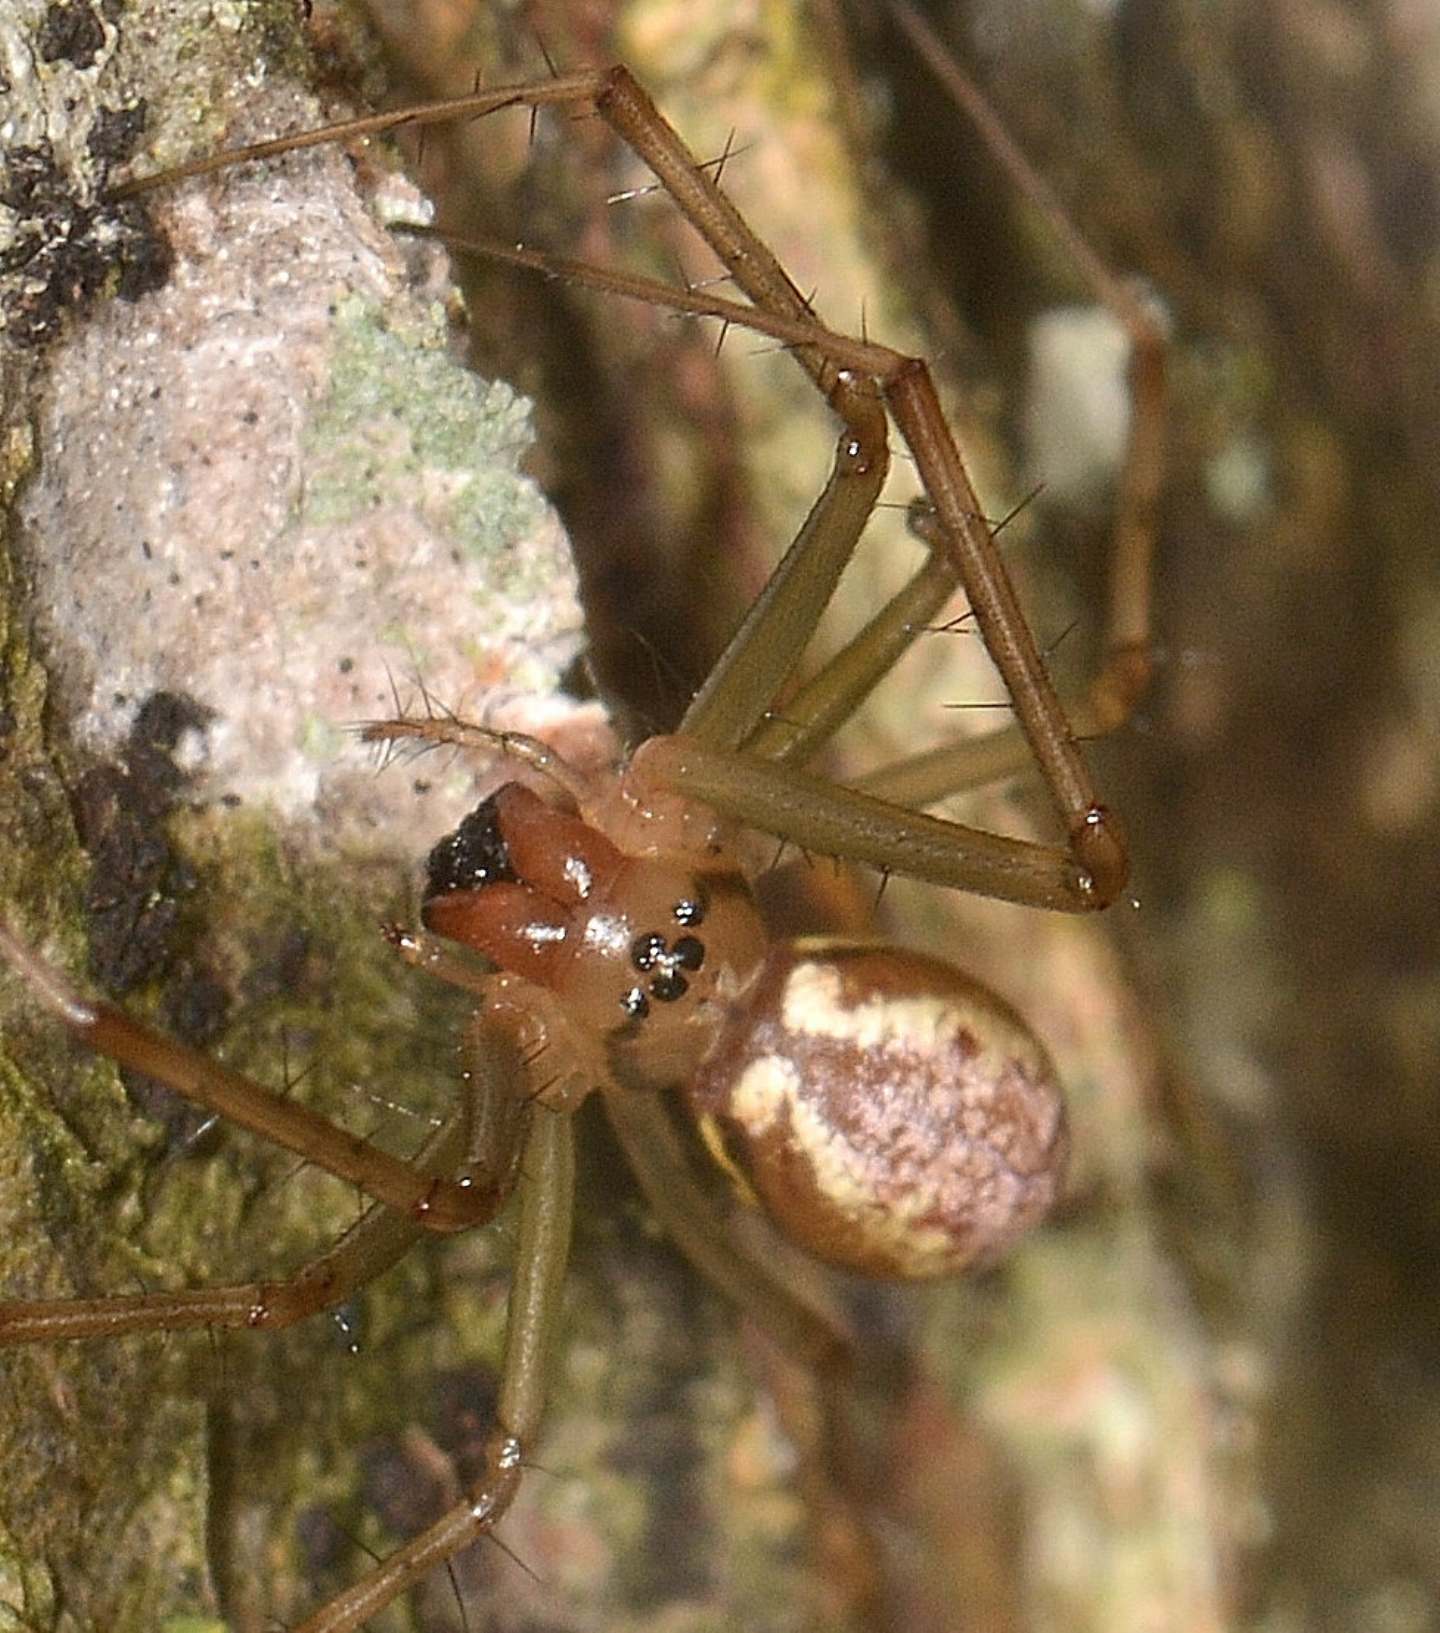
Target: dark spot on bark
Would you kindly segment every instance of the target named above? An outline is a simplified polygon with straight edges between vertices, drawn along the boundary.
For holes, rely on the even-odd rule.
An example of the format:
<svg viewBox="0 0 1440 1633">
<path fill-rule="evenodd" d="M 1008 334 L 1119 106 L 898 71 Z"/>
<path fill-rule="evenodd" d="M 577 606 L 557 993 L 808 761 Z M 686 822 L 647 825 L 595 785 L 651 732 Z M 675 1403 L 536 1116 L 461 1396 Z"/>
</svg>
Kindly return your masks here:
<svg viewBox="0 0 1440 1633">
<path fill-rule="evenodd" d="M 371 1443 L 362 1455 L 362 1490 L 366 1501 L 392 1536 L 410 1537 L 439 1518 L 452 1499 L 452 1493 L 479 1479 L 484 1472 L 486 1438 L 494 1427 L 498 1395 L 497 1381 L 492 1372 L 480 1365 L 443 1371 L 431 1381 L 431 1399 L 422 1421 L 401 1426 L 406 1429 L 420 1428 L 437 1457 L 417 1457 L 407 1434 L 388 1435 Z M 448 1466 L 448 1478 L 441 1478 L 441 1462 Z"/>
<path fill-rule="evenodd" d="M 143 98 L 127 106 L 101 109 L 90 132 L 87 145 L 93 158 L 105 165 L 123 163 L 132 156 L 146 125 L 147 105 Z"/>
<path fill-rule="evenodd" d="M 212 970 L 182 963 L 181 911 L 198 884 L 191 868 L 169 843 L 168 817 L 185 790 L 188 775 L 175 763 L 174 753 L 186 731 L 205 729 L 211 713 L 189 697 L 157 692 L 142 705 L 117 760 L 91 768 L 81 779 L 73 800 L 77 828 L 91 861 L 85 896 L 90 942 L 90 971 L 98 986 L 117 998 L 164 974 L 170 975 L 161 1020 L 162 1029 L 197 1048 L 206 1048 L 223 1029 L 231 998 Z M 165 1126 L 171 1146 L 190 1145 L 209 1115 L 141 1074 L 126 1070 L 121 1078 L 134 1105 Z"/>
<path fill-rule="evenodd" d="M 479 1364 L 443 1371 L 429 1381 L 429 1402 L 409 1423 L 397 1424 L 396 1432 L 372 1441 L 361 1453 L 361 1490 L 364 1501 L 387 1532 L 398 1538 L 409 1538 L 438 1519 L 459 1492 L 483 1475 L 485 1441 L 495 1424 L 499 1384 L 492 1370 Z M 497 1549 L 470 1548 L 450 1559 L 447 1568 L 462 1604 L 478 1602 L 481 1595 L 493 1591 L 493 1579 L 505 1566 Z M 301 1540 L 309 1556 L 340 1579 L 355 1566 L 353 1550 L 339 1551 L 328 1528 L 309 1515 L 301 1517 Z M 421 1618 L 424 1628 L 443 1625 Z"/>
<path fill-rule="evenodd" d="M 38 346 L 56 333 L 64 313 L 81 310 L 106 293 L 131 301 L 164 285 L 173 264 L 173 249 L 140 202 L 115 203 L 80 197 L 74 179 L 58 165 L 52 147 L 44 143 L 8 151 L 0 175 L 0 201 L 17 214 L 12 241 L 0 258 L 0 273 L 15 274 L 1 293 L 5 331 L 20 345 Z M 137 123 L 143 125 L 143 105 L 135 104 L 99 120 L 90 139 L 102 149 L 133 144 Z"/>
<path fill-rule="evenodd" d="M 162 1013 L 165 1030 L 198 1048 L 208 1045 L 223 1031 L 230 1005 L 229 993 L 221 981 L 205 968 L 191 968 L 167 987 Z"/>
<path fill-rule="evenodd" d="M 194 889 L 194 876 L 169 845 L 165 821 L 187 778 L 172 757 L 183 730 L 206 726 L 210 714 L 193 701 L 170 694 L 156 694 L 142 706 L 118 761 L 92 768 L 82 777 L 74 798 L 77 827 L 92 862 L 84 899 L 90 923 L 90 970 L 96 981 L 114 997 L 123 994 L 155 976 L 167 963 L 181 899 Z"/>
<path fill-rule="evenodd" d="M 242 985 L 242 995 L 247 1008 L 300 992 L 304 988 L 314 946 L 311 933 L 293 921 L 275 926 L 272 933 L 262 937 Z M 320 962 L 329 964 L 327 955 Z"/>
<path fill-rule="evenodd" d="M 92 67 L 105 41 L 105 30 L 100 18 L 83 0 L 59 0 L 49 6 L 41 20 L 36 37 L 37 50 L 41 60 L 47 62 L 66 61 L 76 68 L 85 69 Z"/>
</svg>

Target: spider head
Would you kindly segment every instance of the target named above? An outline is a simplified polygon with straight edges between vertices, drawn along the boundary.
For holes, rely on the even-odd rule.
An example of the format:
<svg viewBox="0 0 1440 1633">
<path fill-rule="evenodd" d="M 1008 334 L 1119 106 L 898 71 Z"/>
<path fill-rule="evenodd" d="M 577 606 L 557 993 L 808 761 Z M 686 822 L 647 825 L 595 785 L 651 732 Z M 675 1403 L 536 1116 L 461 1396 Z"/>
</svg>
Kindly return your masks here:
<svg viewBox="0 0 1440 1633">
<path fill-rule="evenodd" d="M 712 1041 L 724 1004 L 760 964 L 767 943 L 745 877 L 722 856 L 629 855 L 582 817 L 553 809 L 523 784 L 508 784 L 487 800 L 431 852 L 423 917 L 427 928 L 479 951 L 500 966 L 556 993 L 574 1025 L 620 1044 L 622 1076 L 649 1087 L 690 1071 Z"/>
</svg>

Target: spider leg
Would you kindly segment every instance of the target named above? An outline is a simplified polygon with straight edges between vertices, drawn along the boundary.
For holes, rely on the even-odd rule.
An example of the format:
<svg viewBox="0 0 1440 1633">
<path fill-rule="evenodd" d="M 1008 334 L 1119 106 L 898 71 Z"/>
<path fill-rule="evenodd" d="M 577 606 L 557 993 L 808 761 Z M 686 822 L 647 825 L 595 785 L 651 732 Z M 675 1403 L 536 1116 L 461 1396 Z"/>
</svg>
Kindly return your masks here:
<svg viewBox="0 0 1440 1633">
<path fill-rule="evenodd" d="M 359 730 L 360 741 L 368 743 L 411 741 L 430 746 L 446 745 L 512 759 L 551 781 L 579 805 L 594 795 L 594 779 L 565 761 L 554 749 L 540 740 L 523 733 L 502 731 L 460 720 L 450 715 L 427 715 L 366 722 Z"/>
<path fill-rule="evenodd" d="M 1042 214 L 1090 290 L 1125 329 L 1131 346 L 1130 371 L 1132 409 L 1117 498 L 1104 661 L 1089 690 L 1087 730 L 1113 730 L 1137 699 L 1149 679 L 1155 514 L 1163 478 L 1167 338 L 1164 326 L 1143 299 L 1102 261 L 1047 181 L 1031 165 L 977 85 L 968 78 L 922 14 L 907 0 L 889 0 L 890 9 L 911 43 L 953 101 L 967 114 L 1019 193 Z"/>
<path fill-rule="evenodd" d="M 532 1115 L 521 1159 L 519 1228 L 516 1265 L 511 1285 L 496 1427 L 488 1440 L 485 1470 L 464 1497 L 437 1522 L 382 1561 L 374 1570 L 301 1623 L 293 1633 L 347 1633 L 363 1624 L 430 1571 L 491 1530 L 507 1510 L 519 1486 L 524 1460 L 538 1432 L 544 1408 L 546 1376 L 559 1322 L 573 1213 L 574 1137 L 571 1116 L 542 1107 Z"/>
<path fill-rule="evenodd" d="M 802 1289 L 777 1259 L 761 1263 L 746 1251 L 723 1217 L 726 1210 L 711 1188 L 700 1184 L 665 1105 L 658 1096 L 617 1090 L 603 1095 L 607 1116 L 639 1184 L 662 1226 L 716 1287 L 762 1326 L 797 1361 L 826 1371 L 842 1372 L 849 1366 L 855 1342 L 849 1324 L 833 1301 L 823 1295 L 818 1278 L 810 1276 Z"/>
<path fill-rule="evenodd" d="M 174 1331 L 197 1327 L 282 1328 L 343 1302 L 395 1264 L 425 1232 L 410 1217 L 373 1203 L 335 1245 L 283 1280 L 221 1287 L 90 1298 L 64 1298 L 0 1303 L 0 1347 L 38 1342 L 114 1337 L 139 1331 Z M 459 1152 L 458 1118 L 438 1130 L 456 1156 Z M 417 1166 L 426 1162 L 433 1143 L 416 1158 Z"/>
<path fill-rule="evenodd" d="M 764 720 L 785 680 L 797 665 L 872 512 L 889 468 L 885 413 L 878 399 L 848 383 L 830 392 L 831 406 L 845 419 L 831 476 L 793 543 L 741 623 L 683 717 L 680 730 L 715 748 L 738 748 Z"/>
<path fill-rule="evenodd" d="M 1167 338 L 1164 326 L 1137 292 L 1103 263 L 1043 176 L 1035 171 L 977 85 L 963 71 L 923 15 L 907 0 L 889 0 L 890 9 L 914 48 L 954 102 L 974 124 L 1020 194 L 1043 216 L 1093 295 L 1116 318 L 1129 339 L 1131 412 L 1117 486 L 1103 647 L 1098 667 L 1079 696 L 1065 700 L 1073 734 L 1084 740 L 1114 732 L 1130 718 L 1152 674 L 1152 566 L 1164 465 Z M 1011 724 L 994 733 L 903 759 L 852 782 L 851 786 L 910 804 L 924 805 L 1027 770 L 1031 764 L 1030 746 L 1020 726 Z"/>
<path fill-rule="evenodd" d="M 410 1216 L 423 1228 L 443 1232 L 456 1231 L 492 1218 L 508 1193 L 508 1180 L 475 1162 L 450 1175 L 428 1173 L 195 1049 L 143 1024 L 105 1001 L 86 999 L 64 976 L 0 922 L 0 963 L 8 963 L 52 1013 L 86 1047 L 156 1079 L 192 1101 L 298 1155 L 339 1178 L 351 1181 L 370 1197 Z"/>
<path fill-rule="evenodd" d="M 1035 873 L 1048 877 L 1074 911 L 1110 902 L 1123 886 L 1129 857 L 1118 825 L 1102 805 L 1028 626 L 923 360 L 891 352 L 885 364 L 873 370 L 873 381 L 917 463 L 928 496 L 961 574 L 978 627 L 1012 698 L 1018 720 L 1065 825 L 1069 847 L 1085 886 L 1074 893 L 1040 846 L 1033 858 Z M 596 108 L 648 165 L 719 258 L 733 280 L 762 311 L 803 320 L 810 309 L 768 248 L 759 240 L 629 74 L 613 68 L 596 98 Z M 848 426 L 858 423 L 857 382 L 850 368 L 837 361 L 855 347 L 816 322 L 808 341 L 795 348 L 797 359 Z M 697 700 L 712 717 L 719 707 L 708 686 Z"/>
<path fill-rule="evenodd" d="M 986 646 L 1010 694 L 1023 740 L 1038 765 L 1067 832 L 1066 850 L 1040 845 L 1010 852 L 1000 873 L 985 865 L 971 873 L 969 856 L 989 849 L 974 832 L 954 824 L 954 862 L 942 882 L 1030 904 L 1083 912 L 1109 904 L 1123 887 L 1129 855 L 1117 822 L 1102 804 L 1031 633 L 923 360 L 827 331 L 777 262 L 628 73 L 618 67 L 595 77 L 590 91 L 596 110 L 645 161 L 754 307 L 691 290 L 671 291 L 642 279 L 605 274 L 526 251 L 499 254 L 559 276 L 746 326 L 783 338 L 844 424 L 832 477 L 796 540 L 689 709 L 680 729 L 704 748 L 738 748 L 761 723 L 795 664 L 865 523 L 883 480 L 885 408 L 908 444 Z M 1148 666 L 1148 652 L 1137 632 L 1149 629 L 1143 571 L 1121 572 L 1112 627 L 1126 632 L 1111 679 L 1099 690 L 1105 700 Z M 747 798 L 735 797 L 718 774 L 702 796 L 724 813 L 808 845 L 791 821 L 798 785 L 770 784 L 773 798 L 754 800 L 755 781 L 745 778 Z M 832 831 L 874 830 L 874 809 L 859 805 Z M 835 853 L 871 861 L 875 844 Z M 1151 488 L 1158 475 L 1157 460 L 1139 465 Z"/>
<path fill-rule="evenodd" d="M 828 1579 L 844 1583 L 843 1600 L 863 1625 L 889 1625 L 885 1559 L 873 1521 L 884 1475 L 860 1448 L 857 1417 L 863 1349 L 830 1284 L 757 1214 L 700 1182 L 671 1115 L 660 1097 L 619 1091 L 603 1096 L 608 1119 L 655 1217 L 689 1259 L 796 1367 L 791 1389 L 800 1391 L 799 1417 L 789 1424 L 801 1465 L 801 1478 L 817 1518 L 816 1540 Z"/>
<path fill-rule="evenodd" d="M 895 874 L 1031 906 L 1081 912 L 1104 904 L 1096 899 L 1092 876 L 1068 849 L 1000 835 L 908 809 L 805 772 L 745 753 L 719 752 L 678 736 L 650 739 L 637 750 L 628 771 L 633 785 L 681 792 L 721 810 L 747 826 L 782 836 L 810 853 L 848 858 Z"/>
<path fill-rule="evenodd" d="M 911 527 L 927 544 L 929 553 L 925 563 L 842 649 L 835 654 L 750 736 L 743 746 L 747 753 L 785 763 L 802 763 L 814 754 L 860 706 L 942 608 L 959 583 L 958 570 L 929 512 L 915 513 Z"/>
<path fill-rule="evenodd" d="M 64 1298 L 0 1303 L 0 1347 L 36 1342 L 112 1337 L 137 1331 L 172 1331 L 198 1327 L 282 1328 L 339 1304 L 394 1265 L 425 1232 L 414 1215 L 374 1203 L 332 1247 L 283 1280 L 218 1287 L 92 1298 Z M 494 1030 L 469 1048 L 471 1064 L 461 1105 L 435 1129 L 407 1165 L 427 1189 L 434 1177 L 473 1167 L 506 1177 L 495 1193 L 495 1212 L 508 1194 L 516 1170 L 522 1105 L 513 1085 L 519 1069 L 517 1048 Z"/>
<path fill-rule="evenodd" d="M 1034 762 L 1024 733 L 1013 723 L 998 730 L 905 757 L 848 780 L 847 787 L 901 804 L 922 807 L 1032 770 Z M 1128 721 L 1148 681 L 1151 664 L 1148 648 L 1117 645 L 1112 639 L 1108 654 L 1082 694 L 1066 705 L 1072 729 L 1081 740 L 1109 735 Z"/>
</svg>

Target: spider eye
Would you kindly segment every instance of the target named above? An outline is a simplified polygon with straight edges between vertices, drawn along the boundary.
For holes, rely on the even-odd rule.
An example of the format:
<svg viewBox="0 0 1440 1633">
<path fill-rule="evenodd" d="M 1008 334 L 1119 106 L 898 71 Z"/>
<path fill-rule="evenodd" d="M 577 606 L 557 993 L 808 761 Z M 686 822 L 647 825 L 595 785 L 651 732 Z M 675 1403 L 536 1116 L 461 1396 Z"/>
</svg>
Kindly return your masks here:
<svg viewBox="0 0 1440 1633">
<path fill-rule="evenodd" d="M 657 965 L 667 953 L 667 943 L 664 937 L 658 933 L 652 932 L 640 936 L 632 943 L 631 954 L 632 965 L 638 970 L 646 973 Z"/>
<path fill-rule="evenodd" d="M 652 977 L 648 984 L 648 995 L 660 1003 L 673 1003 L 684 997 L 691 988 L 683 971 L 697 972 L 704 965 L 706 950 L 703 941 L 693 936 L 681 936 L 672 944 L 659 932 L 650 932 L 637 937 L 631 945 L 630 959 L 634 968 Z M 644 1002 L 644 995 L 637 986 L 622 998 L 622 1005 L 632 1017 L 641 1018 L 648 1012 L 648 1004 L 643 1008 L 637 1007 L 637 1000 Z"/>
<path fill-rule="evenodd" d="M 649 1002 L 643 991 L 638 987 L 633 987 L 621 998 L 621 1007 L 630 1018 L 637 1020 L 645 1018 L 649 1012 Z"/>
<path fill-rule="evenodd" d="M 672 946 L 659 932 L 649 932 L 636 938 L 631 947 L 631 964 L 642 973 L 655 972 L 648 988 L 650 996 L 664 1004 L 677 1001 L 689 991 L 689 983 L 681 971 L 698 971 L 705 962 L 705 945 L 699 938 L 692 936 L 679 936 Z M 630 1010 L 630 1000 L 640 989 L 634 989 L 622 1002 Z"/>
<path fill-rule="evenodd" d="M 702 923 L 706 915 L 705 902 L 697 897 L 682 899 L 674 904 L 673 913 L 674 920 L 683 926 L 692 927 Z"/>
<path fill-rule="evenodd" d="M 667 1003 L 676 1001 L 685 995 L 690 986 L 683 975 L 672 967 L 668 967 L 650 983 L 650 993 L 656 1000 Z"/>
</svg>

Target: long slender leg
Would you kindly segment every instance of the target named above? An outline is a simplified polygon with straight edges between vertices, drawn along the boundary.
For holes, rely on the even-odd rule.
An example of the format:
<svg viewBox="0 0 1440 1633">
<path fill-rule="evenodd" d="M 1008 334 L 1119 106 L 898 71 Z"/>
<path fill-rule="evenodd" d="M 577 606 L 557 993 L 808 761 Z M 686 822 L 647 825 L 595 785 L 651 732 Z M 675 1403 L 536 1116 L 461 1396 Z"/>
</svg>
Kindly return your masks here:
<svg viewBox="0 0 1440 1633">
<path fill-rule="evenodd" d="M 517 1260 L 510 1292 L 497 1424 L 488 1441 L 485 1472 L 462 1500 L 433 1525 L 385 1559 L 375 1570 L 306 1619 L 293 1633 L 345 1633 L 359 1627 L 427 1573 L 492 1529 L 505 1513 L 518 1489 L 523 1463 L 539 1431 L 561 1306 L 573 1210 L 574 1167 L 573 1124 L 570 1115 L 537 1107 L 523 1151 Z"/>
<path fill-rule="evenodd" d="M 956 743 L 941 744 L 934 749 L 883 765 L 865 774 L 848 779 L 846 786 L 855 791 L 921 809 L 951 796 L 988 786 L 1034 766 L 1022 735 L 1013 726 Z M 1071 714 L 1078 731 L 1084 733 L 1084 715 Z"/>
<path fill-rule="evenodd" d="M 0 1347 L 35 1342 L 114 1337 L 129 1332 L 211 1327 L 282 1328 L 340 1303 L 398 1262 L 425 1230 L 412 1216 L 377 1204 L 372 1204 L 334 1246 L 284 1280 L 100 1298 L 68 1298 L 0 1303 Z M 519 1060 L 494 1031 L 489 1037 L 471 1039 L 471 1066 L 464 1102 L 426 1141 L 410 1162 L 420 1177 L 452 1173 L 463 1164 L 482 1165 L 493 1174 L 514 1172 L 520 1101 L 514 1082 Z"/>
<path fill-rule="evenodd" d="M 978 87 L 965 75 L 923 15 L 907 0 L 889 0 L 890 10 L 920 56 L 950 96 L 974 124 L 1018 190 L 1044 217 L 1091 291 L 1125 329 L 1130 345 L 1131 414 L 1116 496 L 1103 653 L 1099 666 L 1080 696 L 1066 702 L 1072 728 L 1082 739 L 1116 731 L 1129 718 L 1148 685 L 1153 667 L 1151 593 L 1157 509 L 1163 477 L 1167 339 L 1162 325 L 1130 286 L 1104 265 L 1043 177 L 1034 170 Z M 1029 768 L 1029 745 L 1017 726 L 882 768 L 852 785 L 909 803 L 925 804 Z"/>
<path fill-rule="evenodd" d="M 845 857 L 898 875 L 967 890 L 1026 905 L 1062 911 L 1084 911 L 1099 906 L 1091 876 L 1068 850 L 1003 836 L 900 807 L 784 765 L 745 754 L 715 752 L 681 737 L 649 739 L 633 756 L 628 773 L 636 791 L 648 787 L 685 794 L 725 811 L 748 826 L 780 835 L 813 854 Z"/>
<path fill-rule="evenodd" d="M 918 465 L 928 495 L 947 534 L 978 625 L 1015 705 L 1016 713 L 1066 827 L 1072 852 L 1090 876 L 1090 889 L 1108 902 L 1122 885 L 1128 865 L 1123 839 L 1098 798 L 1017 599 L 1006 569 L 983 518 L 984 513 L 943 414 L 924 361 L 892 354 L 892 364 L 876 373 L 887 404 Z M 765 246 L 752 233 L 637 84 L 622 70 L 614 70 L 596 106 L 645 160 L 721 259 L 737 285 L 760 307 L 791 315 L 798 294 Z M 818 329 L 809 347 L 801 346 L 798 357 L 824 391 L 836 363 L 829 333 Z"/>
<path fill-rule="evenodd" d="M 747 739 L 743 746 L 747 753 L 787 763 L 804 763 L 857 710 L 939 612 L 958 584 L 958 571 L 928 511 L 914 517 L 914 530 L 926 541 L 929 553 L 925 563 L 861 630 Z"/>
<path fill-rule="evenodd" d="M 873 373 L 916 460 L 964 581 L 978 626 L 1014 700 L 1022 740 L 1038 763 L 1067 826 L 1072 853 L 1087 875 L 1080 893 L 1069 890 L 1071 875 L 1063 874 L 1045 905 L 1084 908 L 1107 904 L 1122 886 L 1128 861 L 1114 820 L 1099 806 L 1074 738 L 1026 624 L 923 362 L 877 348 L 860 364 L 855 347 L 815 326 L 807 344 L 793 333 L 798 358 L 824 390 L 830 378 L 825 366 L 853 362 Z M 1106 292 L 1128 323 L 1134 347 L 1132 370 L 1138 400 L 1117 538 L 1109 632 L 1109 657 L 1087 700 L 1086 729 L 1109 729 L 1128 713 L 1149 677 L 1149 555 L 1159 474 L 1164 339 L 1152 318 L 1102 269 Z M 646 160 L 726 265 L 734 280 L 765 313 L 783 318 L 809 315 L 793 286 L 628 76 L 616 76 L 600 110 Z M 708 715 L 726 695 L 728 674 L 744 670 L 750 649 L 743 628 L 730 655 L 732 666 L 701 694 L 706 710 L 681 728 L 697 725 L 707 745 L 719 740 L 704 731 Z M 1036 851 L 1036 872 L 1054 871 L 1049 857 Z M 717 790 L 713 803 L 729 811 L 726 793 Z M 788 624 L 781 629 L 792 643 L 801 631 Z M 747 321 L 727 307 L 727 320 Z"/>
<path fill-rule="evenodd" d="M 450 1176 L 427 1174 L 377 1146 L 191 1048 L 147 1026 L 104 1001 L 86 999 L 56 970 L 0 921 L 0 959 L 24 979 L 30 990 L 86 1047 L 143 1072 L 181 1094 L 344 1180 L 351 1181 L 369 1196 L 409 1215 L 425 1229 L 449 1233 L 491 1218 L 508 1193 L 508 1180 L 473 1164 Z"/>
<path fill-rule="evenodd" d="M 847 782 L 849 788 L 905 805 L 923 807 L 1033 769 L 1027 741 L 1016 726 L 1009 727 L 946 745 L 878 767 Z M 1118 729 L 1130 716 L 1144 689 L 1122 680 L 1110 684 L 1123 671 L 1123 664 L 1107 660 L 1080 698 L 1069 704 L 1069 717 L 1076 734 L 1083 739 L 1103 736 Z"/>
<path fill-rule="evenodd" d="M 713 1285 L 798 1364 L 814 1427 L 802 1440 L 803 1482 L 815 1513 L 817 1541 L 827 1575 L 843 1586 L 843 1600 L 871 1628 L 894 1625 L 885 1590 L 885 1562 L 872 1520 L 877 1474 L 859 1451 L 855 1424 L 857 1359 L 861 1348 L 847 1318 L 834 1302 L 828 1285 L 784 1241 L 773 1240 L 760 1219 L 737 1222 L 712 1190 L 698 1182 L 666 1108 L 659 1097 L 619 1091 L 605 1094 L 606 1114 L 658 1222 Z M 757 1224 L 763 1232 L 759 1241 L 736 1224 Z"/>
<path fill-rule="evenodd" d="M 739 747 L 763 721 L 784 682 L 797 665 L 870 516 L 888 470 L 885 415 L 878 401 L 851 393 L 848 407 L 850 418 L 839 442 L 832 476 L 790 548 L 748 613 L 683 717 L 679 730 L 714 748 Z"/>
<path fill-rule="evenodd" d="M 373 1203 L 333 1247 L 284 1280 L 97 1298 L 64 1298 L 0 1303 L 0 1346 L 111 1337 L 142 1331 L 176 1331 L 193 1327 L 282 1328 L 339 1304 L 394 1265 L 424 1233 L 423 1228 L 404 1215 Z M 460 1141 L 449 1141 L 458 1156 Z"/>
<path fill-rule="evenodd" d="M 800 1292 L 777 1264 L 759 1265 L 746 1253 L 734 1231 L 727 1229 L 713 1195 L 696 1181 L 668 1112 L 658 1096 L 618 1090 L 604 1094 L 607 1117 L 646 1196 L 661 1223 L 685 1253 L 723 1294 L 763 1326 L 795 1359 L 809 1366 L 844 1370 L 855 1340 L 837 1306 L 819 1299 L 819 1284 Z"/>
</svg>

